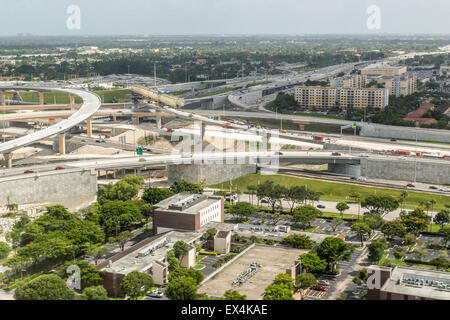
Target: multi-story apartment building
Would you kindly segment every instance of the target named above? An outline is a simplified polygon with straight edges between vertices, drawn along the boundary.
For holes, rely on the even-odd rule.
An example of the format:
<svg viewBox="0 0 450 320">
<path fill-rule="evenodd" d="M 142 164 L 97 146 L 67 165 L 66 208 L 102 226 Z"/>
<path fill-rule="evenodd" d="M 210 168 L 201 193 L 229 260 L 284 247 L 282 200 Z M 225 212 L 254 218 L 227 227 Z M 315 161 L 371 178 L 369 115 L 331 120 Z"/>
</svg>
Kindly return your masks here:
<svg viewBox="0 0 450 320">
<path fill-rule="evenodd" d="M 334 78 L 330 80 L 330 87 L 337 88 L 363 88 L 366 86 L 366 82 L 367 76 L 365 75 L 355 74 L 352 74 L 341 77 Z"/>
<path fill-rule="evenodd" d="M 296 101 L 298 101 L 302 109 L 307 109 L 321 111 L 326 111 L 338 105 L 337 102 L 337 89 L 335 88 L 324 87 L 314 86 L 303 86 L 299 87 L 296 87 L 296 96 L 295 94 Z"/>
<path fill-rule="evenodd" d="M 302 109 L 306 109 L 318 111 L 326 111 L 338 105 L 341 109 L 353 108 L 358 109 L 367 108 L 382 109 L 388 105 L 389 101 L 389 90 L 384 88 L 340 88 L 318 87 L 313 87 L 301 86 L 296 88 L 296 101 L 298 101 Z"/>
<path fill-rule="evenodd" d="M 389 90 L 384 88 L 365 88 L 361 89 L 353 88 L 344 88 L 339 90 L 338 95 L 339 106 L 344 109 L 350 108 L 361 109 L 365 108 L 382 109 L 388 105 L 389 101 Z"/>
<path fill-rule="evenodd" d="M 377 83 L 382 85 L 389 90 L 390 94 L 396 96 L 396 97 L 408 95 L 415 93 L 417 90 L 417 76 L 412 76 L 404 75 L 402 76 L 396 76 L 392 77 L 388 76 L 379 77 L 374 79 Z"/>
</svg>

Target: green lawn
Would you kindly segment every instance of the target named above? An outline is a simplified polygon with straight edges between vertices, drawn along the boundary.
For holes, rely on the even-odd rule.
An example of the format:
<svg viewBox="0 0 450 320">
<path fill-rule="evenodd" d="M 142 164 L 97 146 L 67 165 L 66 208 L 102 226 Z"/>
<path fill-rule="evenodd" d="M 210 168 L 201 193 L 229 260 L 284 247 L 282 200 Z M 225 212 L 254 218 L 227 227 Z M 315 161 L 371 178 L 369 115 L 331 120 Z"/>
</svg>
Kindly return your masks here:
<svg viewBox="0 0 450 320">
<path fill-rule="evenodd" d="M 195 98 L 200 98 L 212 96 L 224 93 L 229 92 L 234 90 L 234 88 L 224 88 L 226 89 L 222 89 L 218 90 L 208 93 L 198 96 Z"/>
<path fill-rule="evenodd" d="M 271 81 L 261 81 L 263 82 L 258 82 L 252 83 L 247 85 L 247 87 L 252 87 L 260 85 L 263 85 L 271 83 Z"/>
<path fill-rule="evenodd" d="M 299 74 L 300 74 L 316 70 L 319 68 L 293 68 L 292 70 L 298 73 Z"/>
<path fill-rule="evenodd" d="M 206 255 L 198 254 L 196 257 L 196 262 L 198 262 L 204 258 L 205 256 Z"/>
<path fill-rule="evenodd" d="M 390 195 L 399 200 L 401 190 L 382 188 L 368 187 L 357 185 L 301 178 L 282 175 L 269 175 L 252 174 L 240 177 L 232 181 L 233 188 L 237 188 L 241 191 L 247 191 L 248 185 L 256 185 L 269 180 L 286 187 L 290 187 L 296 185 L 305 185 L 310 189 L 323 193 L 320 200 L 331 201 L 340 201 L 345 200 L 349 193 L 354 192 L 361 193 L 363 198 L 373 194 L 382 195 Z M 408 191 L 408 197 L 406 200 L 406 207 L 409 209 L 415 208 L 419 202 L 433 199 L 437 202 L 433 209 L 434 211 L 444 209 L 446 204 L 450 204 L 450 196 Z M 225 190 L 230 190 L 229 181 L 209 186 Z"/>
<path fill-rule="evenodd" d="M 206 265 L 198 264 L 194 266 L 193 269 L 198 270 L 200 270 L 204 268 L 205 266 Z"/>
</svg>

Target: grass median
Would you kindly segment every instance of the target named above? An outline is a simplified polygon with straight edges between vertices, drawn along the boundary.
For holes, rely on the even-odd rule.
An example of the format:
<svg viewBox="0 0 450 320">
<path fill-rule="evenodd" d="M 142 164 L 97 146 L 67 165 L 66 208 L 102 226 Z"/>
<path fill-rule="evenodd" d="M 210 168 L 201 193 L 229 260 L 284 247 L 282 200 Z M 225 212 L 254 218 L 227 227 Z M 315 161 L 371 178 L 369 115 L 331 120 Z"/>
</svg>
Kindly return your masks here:
<svg viewBox="0 0 450 320">
<path fill-rule="evenodd" d="M 400 190 L 376 187 L 368 187 L 359 185 L 310 179 L 280 175 L 271 175 L 251 174 L 232 180 L 232 189 L 236 188 L 243 192 L 247 191 L 249 185 L 257 185 L 266 181 L 272 181 L 285 187 L 298 186 L 306 185 L 308 188 L 317 192 L 322 192 L 321 200 L 339 202 L 347 199 L 348 195 L 352 192 L 357 192 L 361 194 L 363 199 L 371 195 L 390 195 L 399 200 L 402 191 Z M 446 204 L 450 204 L 450 197 L 446 195 L 433 194 L 429 193 L 409 191 L 406 199 L 405 206 L 408 209 L 412 209 L 419 205 L 420 201 L 428 201 L 434 199 L 436 203 L 433 208 L 434 212 L 444 209 Z M 226 190 L 230 190 L 229 181 L 221 183 L 209 186 L 211 187 Z"/>
</svg>

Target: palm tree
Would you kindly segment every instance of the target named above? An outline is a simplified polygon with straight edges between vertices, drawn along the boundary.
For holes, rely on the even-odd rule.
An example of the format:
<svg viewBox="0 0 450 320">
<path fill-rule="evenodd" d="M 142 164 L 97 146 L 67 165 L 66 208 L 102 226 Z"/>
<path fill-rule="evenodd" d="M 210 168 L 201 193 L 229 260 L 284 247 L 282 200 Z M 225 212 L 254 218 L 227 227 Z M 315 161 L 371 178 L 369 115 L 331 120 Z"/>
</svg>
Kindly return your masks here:
<svg viewBox="0 0 450 320">
<path fill-rule="evenodd" d="M 404 189 L 401 193 L 400 198 L 402 205 L 402 211 L 404 210 L 405 202 L 405 201 L 408 196 L 408 192 L 405 190 Z"/>
<path fill-rule="evenodd" d="M 435 203 L 436 205 L 436 200 L 432 199 L 429 202 L 431 206 L 431 211 L 430 216 L 432 222 L 432 214 Z M 430 223 L 430 231 L 432 231 L 432 223 Z"/>
</svg>

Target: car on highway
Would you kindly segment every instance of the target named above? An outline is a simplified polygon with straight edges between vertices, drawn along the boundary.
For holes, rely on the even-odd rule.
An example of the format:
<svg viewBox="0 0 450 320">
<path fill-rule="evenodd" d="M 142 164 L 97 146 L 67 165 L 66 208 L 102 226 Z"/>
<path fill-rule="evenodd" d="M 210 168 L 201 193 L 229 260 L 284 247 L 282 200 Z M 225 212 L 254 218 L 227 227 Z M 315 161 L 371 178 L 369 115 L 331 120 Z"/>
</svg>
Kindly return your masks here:
<svg viewBox="0 0 450 320">
<path fill-rule="evenodd" d="M 34 173 L 34 171 L 30 169 L 24 171 L 25 174 Z"/>
<path fill-rule="evenodd" d="M 407 157 L 403 156 L 398 158 L 400 159 L 398 160 L 407 160 Z"/>
<path fill-rule="evenodd" d="M 446 188 L 441 188 L 438 190 L 446 192 L 450 192 L 450 189 Z"/>
<path fill-rule="evenodd" d="M 430 186 L 429 189 L 436 190 L 437 190 L 439 189 L 435 186 Z"/>
<path fill-rule="evenodd" d="M 398 140 L 394 138 L 393 138 L 391 139 L 390 140 L 390 141 L 395 142 Z"/>
<path fill-rule="evenodd" d="M 65 168 L 61 166 L 58 166 L 54 169 L 57 170 L 62 170 Z"/>
<path fill-rule="evenodd" d="M 316 206 L 318 207 L 316 208 L 324 209 L 325 207 L 326 206 L 320 204 Z"/>
<path fill-rule="evenodd" d="M 368 179 L 366 177 L 360 176 L 356 179 L 359 181 L 365 181 Z"/>
<path fill-rule="evenodd" d="M 415 185 L 411 184 L 407 184 L 407 187 L 414 188 L 415 188 Z"/>
<path fill-rule="evenodd" d="M 335 156 L 341 156 L 341 153 L 337 152 L 334 152 L 330 155 Z"/>
<path fill-rule="evenodd" d="M 369 154 L 367 153 L 360 153 L 360 155 L 358 156 L 363 157 L 369 157 Z"/>
</svg>

